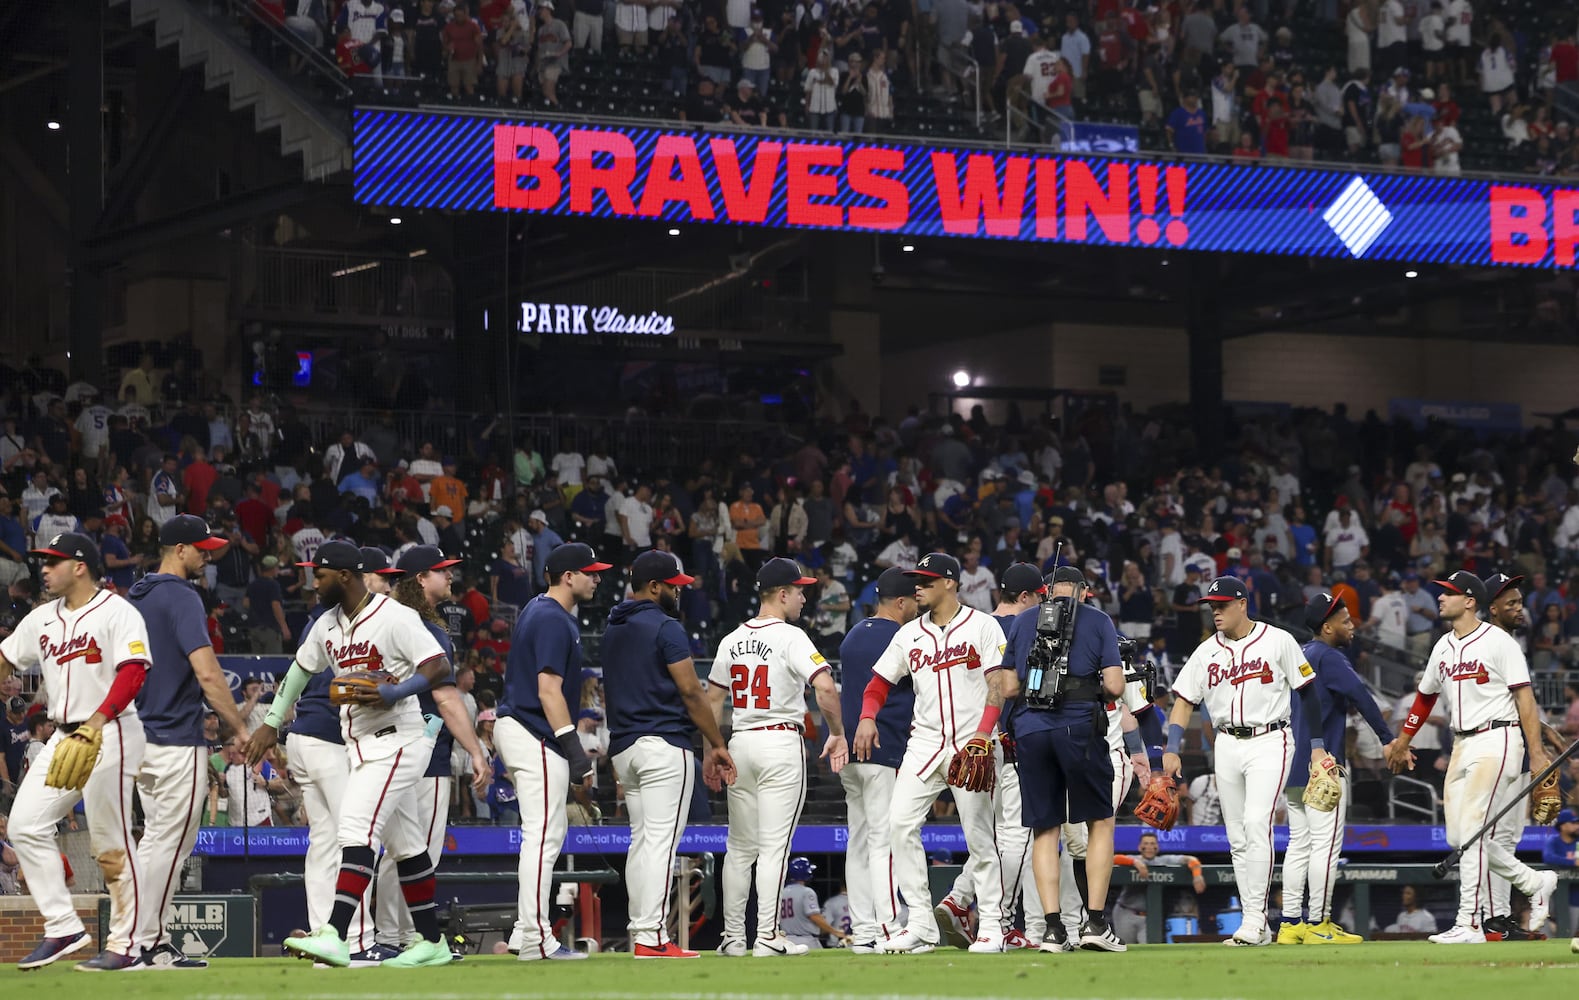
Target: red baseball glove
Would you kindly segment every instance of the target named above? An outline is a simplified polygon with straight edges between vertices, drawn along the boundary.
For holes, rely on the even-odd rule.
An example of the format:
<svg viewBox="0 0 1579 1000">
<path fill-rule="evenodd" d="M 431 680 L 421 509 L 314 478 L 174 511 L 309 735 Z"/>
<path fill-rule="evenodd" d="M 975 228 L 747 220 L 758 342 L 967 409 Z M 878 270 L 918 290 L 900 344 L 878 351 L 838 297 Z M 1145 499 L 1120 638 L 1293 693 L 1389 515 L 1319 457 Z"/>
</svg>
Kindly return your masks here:
<svg viewBox="0 0 1579 1000">
<path fill-rule="evenodd" d="M 990 742 L 986 736 L 974 736 L 952 759 L 948 770 L 947 781 L 950 786 L 970 791 L 991 793 L 995 787 L 995 766 Z"/>
<path fill-rule="evenodd" d="M 1177 786 L 1172 776 L 1157 774 L 1152 779 L 1142 799 L 1135 809 L 1134 816 L 1145 824 L 1158 830 L 1170 830 L 1176 824 L 1179 808 L 1179 798 Z"/>
</svg>

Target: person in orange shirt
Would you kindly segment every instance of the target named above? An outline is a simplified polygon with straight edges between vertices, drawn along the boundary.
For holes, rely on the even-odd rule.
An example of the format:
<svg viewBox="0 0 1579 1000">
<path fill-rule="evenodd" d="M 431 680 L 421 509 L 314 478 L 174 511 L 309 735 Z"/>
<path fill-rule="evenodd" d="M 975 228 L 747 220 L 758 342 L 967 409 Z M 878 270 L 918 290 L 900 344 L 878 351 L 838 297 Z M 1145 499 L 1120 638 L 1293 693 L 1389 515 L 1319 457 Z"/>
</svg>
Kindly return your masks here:
<svg viewBox="0 0 1579 1000">
<path fill-rule="evenodd" d="M 430 509 L 436 509 L 441 506 L 448 507 L 452 512 L 465 510 L 468 497 L 467 487 L 456 475 L 456 464 L 454 458 L 446 456 L 443 462 L 443 474 L 432 479 L 429 484 L 429 501 Z"/>
<path fill-rule="evenodd" d="M 766 523 L 766 517 L 762 507 L 754 501 L 754 489 L 748 482 L 739 487 L 739 498 L 729 506 L 729 514 L 736 536 L 736 543 L 753 573 L 765 561 L 766 553 L 761 544 L 760 530 Z"/>
</svg>

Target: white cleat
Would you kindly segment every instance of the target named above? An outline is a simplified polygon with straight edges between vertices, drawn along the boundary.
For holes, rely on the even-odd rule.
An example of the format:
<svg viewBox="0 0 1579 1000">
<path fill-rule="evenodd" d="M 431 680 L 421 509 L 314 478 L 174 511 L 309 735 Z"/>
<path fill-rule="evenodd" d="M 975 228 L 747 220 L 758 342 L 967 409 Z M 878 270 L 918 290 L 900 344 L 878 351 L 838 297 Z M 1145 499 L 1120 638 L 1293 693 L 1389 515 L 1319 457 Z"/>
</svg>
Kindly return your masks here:
<svg viewBox="0 0 1579 1000">
<path fill-rule="evenodd" d="M 725 937 L 716 950 L 720 956 L 729 957 L 744 957 L 747 953 L 747 946 L 744 940 L 737 938 Z"/>
<path fill-rule="evenodd" d="M 1447 931 L 1432 935 L 1428 939 L 1431 943 L 1452 945 L 1459 944 L 1481 944 L 1486 943 L 1486 938 L 1483 932 L 1478 928 L 1456 925 Z"/>
<path fill-rule="evenodd" d="M 995 953 L 1002 953 L 1006 951 L 1004 937 L 1000 934 L 983 934 L 968 946 L 968 951 L 972 953 L 984 954 Z"/>
<path fill-rule="evenodd" d="M 1570 951 L 1575 954 L 1579 954 L 1579 937 L 1576 937 L 1570 940 Z"/>
<path fill-rule="evenodd" d="M 849 945 L 849 950 L 856 955 L 870 955 L 879 954 L 878 945 L 876 941 L 868 941 Z"/>
<path fill-rule="evenodd" d="M 1546 923 L 1550 913 L 1552 899 L 1558 884 L 1558 874 L 1554 871 L 1543 871 L 1538 873 L 1540 880 L 1540 886 L 1530 897 L 1530 912 L 1527 930 L 1533 933 L 1545 934 Z"/>
<path fill-rule="evenodd" d="M 810 950 L 808 946 L 794 942 L 785 936 L 781 934 L 770 937 L 759 937 L 755 942 L 752 953 L 754 957 L 780 957 L 805 955 Z"/>
<path fill-rule="evenodd" d="M 892 938 L 877 944 L 878 952 L 886 954 L 924 954 L 936 950 L 936 943 L 923 940 L 907 930 Z"/>
<path fill-rule="evenodd" d="M 950 898 L 946 898 L 934 908 L 934 912 L 939 928 L 950 945 L 960 948 L 967 948 L 973 941 L 968 929 L 968 908 L 961 907 Z"/>
</svg>

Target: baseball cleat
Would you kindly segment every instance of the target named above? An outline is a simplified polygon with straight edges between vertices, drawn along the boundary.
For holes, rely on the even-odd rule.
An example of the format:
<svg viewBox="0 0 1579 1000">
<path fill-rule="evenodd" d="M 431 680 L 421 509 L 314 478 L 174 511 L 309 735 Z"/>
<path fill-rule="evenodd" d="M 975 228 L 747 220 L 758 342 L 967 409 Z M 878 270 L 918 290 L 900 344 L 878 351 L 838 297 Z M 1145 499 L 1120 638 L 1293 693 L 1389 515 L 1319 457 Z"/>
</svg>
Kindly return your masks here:
<svg viewBox="0 0 1579 1000">
<path fill-rule="evenodd" d="M 745 941 L 739 938 L 725 937 L 716 950 L 719 955 L 726 957 L 744 957 L 747 953 L 747 945 Z"/>
<path fill-rule="evenodd" d="M 188 957 L 168 941 L 154 949 L 144 949 L 136 965 L 137 970 L 193 970 L 207 968 L 208 963 L 203 960 Z"/>
<path fill-rule="evenodd" d="M 907 930 L 892 938 L 877 944 L 878 952 L 886 954 L 922 954 L 934 951 L 937 947 L 937 943 L 924 941 L 911 932 Z"/>
<path fill-rule="evenodd" d="M 1081 929 L 1080 940 L 1080 949 L 1090 951 L 1127 952 L 1127 946 L 1123 940 L 1117 936 L 1105 918 L 1099 915 L 1092 915 L 1086 920 Z"/>
<path fill-rule="evenodd" d="M 561 947 L 546 955 L 546 959 L 552 961 L 569 961 L 584 960 L 590 956 L 586 953 L 571 948 Z"/>
<path fill-rule="evenodd" d="M 1355 944 L 1363 942 L 1363 937 L 1347 931 L 1337 923 L 1329 919 L 1319 924 L 1308 927 L 1302 943 L 1308 945 Z"/>
<path fill-rule="evenodd" d="M 1529 931 L 1517 926 L 1509 916 L 1501 915 L 1483 920 L 1482 929 L 1488 942 L 1501 941 L 1517 941 L 1544 940 L 1546 935 Z"/>
<path fill-rule="evenodd" d="M 946 897 L 935 909 L 934 913 L 941 931 L 949 944 L 959 948 L 968 948 L 973 940 L 968 929 L 968 908 L 962 907 L 950 898 Z"/>
<path fill-rule="evenodd" d="M 139 959 L 135 959 L 128 955 L 115 952 L 106 949 L 93 958 L 77 964 L 74 968 L 78 971 L 91 972 L 129 970 L 137 966 Z"/>
<path fill-rule="evenodd" d="M 1034 948 L 1035 944 L 1028 939 L 1022 931 L 1016 928 L 1009 931 L 1004 937 L 1004 950 L 1017 950 Z"/>
<path fill-rule="evenodd" d="M 876 941 L 869 941 L 865 942 L 850 944 L 849 949 L 854 955 L 873 955 L 879 953 Z"/>
<path fill-rule="evenodd" d="M 1461 944 L 1479 944 L 1486 943 L 1486 936 L 1480 929 L 1461 925 L 1456 925 L 1447 931 L 1432 935 L 1428 939 L 1431 943 L 1452 945 Z"/>
<path fill-rule="evenodd" d="M 448 965 L 454 960 L 446 942 L 419 939 L 395 957 L 382 962 L 384 968 L 415 968 Z"/>
<path fill-rule="evenodd" d="M 682 949 L 672 941 L 659 946 L 653 946 L 637 944 L 634 949 L 634 958 L 639 959 L 693 959 L 701 957 L 698 952 Z"/>
<path fill-rule="evenodd" d="M 1575 954 L 1579 954 L 1579 937 L 1573 937 L 1570 942 L 1570 951 Z"/>
<path fill-rule="evenodd" d="M 983 934 L 968 946 L 968 951 L 976 954 L 1002 953 L 1007 950 L 1004 936 L 999 934 Z"/>
<path fill-rule="evenodd" d="M 83 930 L 75 934 L 56 937 L 47 937 L 17 965 L 19 969 L 25 971 L 44 967 L 83 948 L 91 943 L 91 937 Z"/>
<path fill-rule="evenodd" d="M 1275 943 L 1279 945 L 1295 945 L 1304 943 L 1306 936 L 1310 929 L 1310 925 L 1302 920 L 1286 920 L 1279 928 Z"/>
<path fill-rule="evenodd" d="M 1269 945 L 1271 940 L 1269 935 L 1243 936 L 1243 928 L 1241 931 L 1226 939 L 1223 943 L 1231 947 L 1259 947 Z"/>
<path fill-rule="evenodd" d="M 350 953 L 347 943 L 341 939 L 334 927 L 326 925 L 303 937 L 285 939 L 283 945 L 285 950 L 296 953 L 298 957 L 311 957 L 333 967 L 340 968 L 350 967 Z"/>
<path fill-rule="evenodd" d="M 782 934 L 769 937 L 758 937 L 753 947 L 752 953 L 754 957 L 780 957 L 804 955 L 810 951 L 808 946 L 791 940 Z"/>
<path fill-rule="evenodd" d="M 1538 873 L 1540 884 L 1536 891 L 1530 895 L 1530 912 L 1527 929 L 1532 932 L 1539 932 L 1544 936 L 1546 922 L 1549 916 L 1552 899 L 1558 883 L 1558 874 L 1554 871 L 1543 871 Z"/>
</svg>

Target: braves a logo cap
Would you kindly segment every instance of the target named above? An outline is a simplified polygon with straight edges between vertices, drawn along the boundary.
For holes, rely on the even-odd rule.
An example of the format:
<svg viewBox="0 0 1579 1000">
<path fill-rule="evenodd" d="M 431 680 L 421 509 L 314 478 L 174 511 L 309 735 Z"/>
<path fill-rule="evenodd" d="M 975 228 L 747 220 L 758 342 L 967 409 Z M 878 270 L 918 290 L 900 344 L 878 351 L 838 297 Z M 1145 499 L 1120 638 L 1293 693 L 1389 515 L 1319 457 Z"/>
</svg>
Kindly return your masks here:
<svg viewBox="0 0 1579 1000">
<path fill-rule="evenodd" d="M 633 589 L 641 587 L 650 582 L 657 581 L 677 586 L 685 586 L 691 583 L 694 578 L 683 573 L 675 557 L 670 553 L 660 550 L 651 550 L 637 557 L 631 565 L 631 585 Z"/>
<path fill-rule="evenodd" d="M 430 570 L 443 569 L 459 564 L 460 560 L 446 557 L 437 546 L 427 545 L 418 545 L 410 549 L 400 557 L 395 566 L 395 571 L 402 574 L 419 574 Z"/>
<path fill-rule="evenodd" d="M 1484 578 L 1483 583 L 1490 600 L 1495 601 L 1505 592 L 1511 589 L 1518 588 L 1526 578 L 1522 576 L 1512 576 L 1499 572 Z"/>
<path fill-rule="evenodd" d="M 783 586 L 808 586 L 817 583 L 815 577 L 808 576 L 795 561 L 787 558 L 779 557 L 766 561 L 756 575 L 756 583 L 759 590 L 766 590 Z"/>
<path fill-rule="evenodd" d="M 961 564 L 953 556 L 940 552 L 930 552 L 920 559 L 915 569 L 908 571 L 908 575 L 951 580 L 959 582 L 961 573 Z"/>
<path fill-rule="evenodd" d="M 396 575 L 400 572 L 390 566 L 388 555 L 380 548 L 369 546 L 365 546 L 360 549 L 363 559 L 363 572 L 385 575 Z"/>
<path fill-rule="evenodd" d="M 1207 602 L 1229 602 L 1248 598 L 1248 592 L 1242 581 L 1232 576 L 1223 576 L 1215 579 L 1211 582 L 1201 600 Z"/>
<path fill-rule="evenodd" d="M 1319 632 L 1323 624 L 1345 606 L 1340 598 L 1327 592 L 1322 592 L 1315 595 L 1309 599 L 1306 606 L 1305 617 L 1307 626 L 1314 631 Z"/>
<path fill-rule="evenodd" d="M 43 556 L 47 559 L 70 559 L 82 562 L 97 576 L 102 566 L 99 549 L 92 539 L 86 535 L 72 532 L 56 534 L 52 537 L 47 545 L 31 550 L 35 554 Z"/>
<path fill-rule="evenodd" d="M 1001 588 L 1005 595 L 1013 597 L 1023 593 L 1043 593 L 1045 588 L 1041 572 L 1036 566 L 1029 563 L 1017 562 L 1006 568 L 1001 579 Z"/>
<path fill-rule="evenodd" d="M 181 514 L 171 518 L 161 526 L 159 534 L 160 546 L 171 547 L 181 544 L 190 545 L 205 551 L 212 551 L 223 547 L 229 542 L 226 538 L 213 535 L 207 521 L 195 515 Z"/>
<path fill-rule="evenodd" d="M 336 540 L 326 542 L 319 547 L 311 560 L 297 563 L 297 566 L 359 572 L 364 570 L 363 556 L 360 548 L 349 542 Z"/>
<path fill-rule="evenodd" d="M 545 567 L 546 575 L 550 581 L 556 581 L 563 573 L 574 571 L 588 574 L 612 569 L 612 565 L 599 560 L 591 546 L 584 543 L 568 543 L 556 547 L 548 556 Z"/>
<path fill-rule="evenodd" d="M 1485 609 L 1489 604 L 1486 585 L 1472 573 L 1466 570 L 1458 570 L 1444 579 L 1432 581 L 1450 593 L 1471 597 L 1475 600 L 1479 609 Z"/>
</svg>

